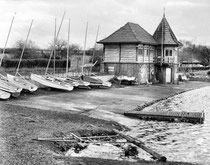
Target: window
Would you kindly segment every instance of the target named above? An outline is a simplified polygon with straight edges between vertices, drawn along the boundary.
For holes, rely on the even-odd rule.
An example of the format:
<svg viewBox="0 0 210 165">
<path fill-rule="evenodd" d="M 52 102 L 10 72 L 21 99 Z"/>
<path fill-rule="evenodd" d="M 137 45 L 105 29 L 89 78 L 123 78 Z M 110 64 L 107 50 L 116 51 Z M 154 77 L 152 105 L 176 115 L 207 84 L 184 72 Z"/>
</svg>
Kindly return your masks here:
<svg viewBox="0 0 210 165">
<path fill-rule="evenodd" d="M 154 55 L 154 50 L 150 50 L 150 56 L 153 57 Z"/>
<path fill-rule="evenodd" d="M 173 55 L 173 51 L 171 50 L 166 49 L 165 52 L 165 56 L 172 56 Z"/>
<path fill-rule="evenodd" d="M 170 50 L 170 56 L 172 56 L 172 50 Z"/>
<path fill-rule="evenodd" d="M 143 48 L 141 49 L 137 49 L 138 56 L 139 55 L 143 55 Z"/>
<path fill-rule="evenodd" d="M 137 61 L 142 61 L 144 52 L 143 49 L 143 45 L 139 44 L 138 46 L 137 44 Z"/>
<path fill-rule="evenodd" d="M 144 50 L 144 55 L 147 56 L 149 55 L 149 50 L 147 49 Z"/>
</svg>

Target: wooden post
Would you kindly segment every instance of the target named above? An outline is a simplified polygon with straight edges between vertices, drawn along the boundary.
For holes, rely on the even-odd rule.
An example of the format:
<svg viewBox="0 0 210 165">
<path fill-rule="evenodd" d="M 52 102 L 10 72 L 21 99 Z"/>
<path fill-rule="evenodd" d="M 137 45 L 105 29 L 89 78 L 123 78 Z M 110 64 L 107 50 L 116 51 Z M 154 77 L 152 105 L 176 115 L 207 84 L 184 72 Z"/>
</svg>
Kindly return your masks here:
<svg viewBox="0 0 210 165">
<path fill-rule="evenodd" d="M 166 162 L 167 158 L 166 157 L 159 154 L 154 151 L 148 147 L 145 146 L 144 143 L 139 140 L 132 137 L 128 135 L 126 135 L 123 133 L 115 129 L 113 129 L 113 131 L 121 136 L 131 143 L 132 143 L 141 148 L 145 151 L 152 155 L 152 156 L 160 161 L 165 162 Z"/>
</svg>

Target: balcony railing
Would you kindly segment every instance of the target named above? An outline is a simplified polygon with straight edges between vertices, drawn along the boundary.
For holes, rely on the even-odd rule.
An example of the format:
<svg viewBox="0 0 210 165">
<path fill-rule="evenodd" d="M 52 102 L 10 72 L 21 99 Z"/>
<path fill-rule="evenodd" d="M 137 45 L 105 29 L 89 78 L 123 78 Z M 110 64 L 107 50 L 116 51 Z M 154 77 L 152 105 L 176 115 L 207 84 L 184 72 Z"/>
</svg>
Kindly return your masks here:
<svg viewBox="0 0 210 165">
<path fill-rule="evenodd" d="M 163 63 L 161 64 L 174 64 L 175 62 L 174 57 L 169 57 L 171 56 L 165 57 L 158 57 L 160 56 L 156 57 L 155 56 L 154 61 L 155 63 L 159 64 Z"/>
</svg>

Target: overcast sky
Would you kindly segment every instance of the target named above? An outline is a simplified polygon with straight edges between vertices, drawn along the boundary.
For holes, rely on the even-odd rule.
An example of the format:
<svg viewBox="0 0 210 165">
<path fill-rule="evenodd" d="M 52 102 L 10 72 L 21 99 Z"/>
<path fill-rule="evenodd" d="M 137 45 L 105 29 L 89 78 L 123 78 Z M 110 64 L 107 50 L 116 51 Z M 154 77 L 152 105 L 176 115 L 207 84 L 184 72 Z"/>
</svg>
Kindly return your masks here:
<svg viewBox="0 0 210 165">
<path fill-rule="evenodd" d="M 66 11 L 65 21 L 64 21 L 59 38 L 67 40 L 68 19 L 71 18 L 70 42 L 80 44 L 82 47 L 84 43 L 86 23 L 88 22 L 89 26 L 87 40 L 87 47 L 92 47 L 94 44 L 98 25 L 100 24 L 100 30 L 98 40 L 103 39 L 128 22 L 137 23 L 151 34 L 153 34 L 162 18 L 164 6 L 166 10 L 166 17 L 178 40 L 183 39 L 191 41 L 198 44 L 210 45 L 210 0 L 0 0 L 0 20 L 1 24 L 0 29 L 0 47 L 4 46 L 11 22 L 13 16 L 16 11 L 16 14 L 13 26 L 8 43 L 8 47 L 12 47 L 18 39 L 25 39 L 32 18 L 34 21 L 29 39 L 33 41 L 41 48 L 47 48 L 52 40 L 54 32 L 54 20 L 56 17 L 59 25 L 64 11 Z"/>
</svg>

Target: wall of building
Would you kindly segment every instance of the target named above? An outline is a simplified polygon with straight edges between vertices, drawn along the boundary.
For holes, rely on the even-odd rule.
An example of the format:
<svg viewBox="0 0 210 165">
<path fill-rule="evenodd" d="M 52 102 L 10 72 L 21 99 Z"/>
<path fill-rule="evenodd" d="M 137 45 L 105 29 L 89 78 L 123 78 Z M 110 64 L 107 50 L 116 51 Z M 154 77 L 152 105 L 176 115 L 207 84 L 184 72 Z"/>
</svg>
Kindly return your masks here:
<svg viewBox="0 0 210 165">
<path fill-rule="evenodd" d="M 157 66 L 154 65 L 154 57 L 156 57 L 157 50 L 160 47 L 155 47 L 147 45 L 139 44 L 140 45 L 134 44 L 119 44 L 117 45 L 105 45 L 104 51 L 104 59 L 103 68 L 105 73 L 109 74 L 113 74 L 116 76 L 122 75 L 132 77 L 136 77 L 136 78 L 140 84 L 146 83 L 149 81 L 155 82 L 156 79 L 161 83 L 165 83 L 170 81 L 172 83 L 176 83 L 178 78 L 177 74 L 178 66 L 177 55 L 175 47 L 164 47 L 164 57 L 165 65 L 161 65 Z M 165 51 L 168 50 L 168 52 Z M 170 51 L 170 56 L 169 54 Z"/>
<path fill-rule="evenodd" d="M 120 45 L 106 45 L 104 48 L 104 62 L 118 62 L 119 60 L 120 49 Z"/>
<path fill-rule="evenodd" d="M 103 66 L 104 72 L 107 74 L 112 74 L 116 76 L 124 75 L 125 76 L 131 77 L 135 77 L 138 83 L 141 84 L 147 83 L 149 81 L 154 81 L 151 79 L 154 79 L 154 71 L 155 69 L 154 64 L 150 63 L 151 64 L 135 63 L 104 63 Z"/>
<path fill-rule="evenodd" d="M 136 48 L 137 50 L 136 46 L 138 45 L 134 44 L 124 44 L 120 45 L 121 47 L 120 62 L 136 62 Z"/>
</svg>

